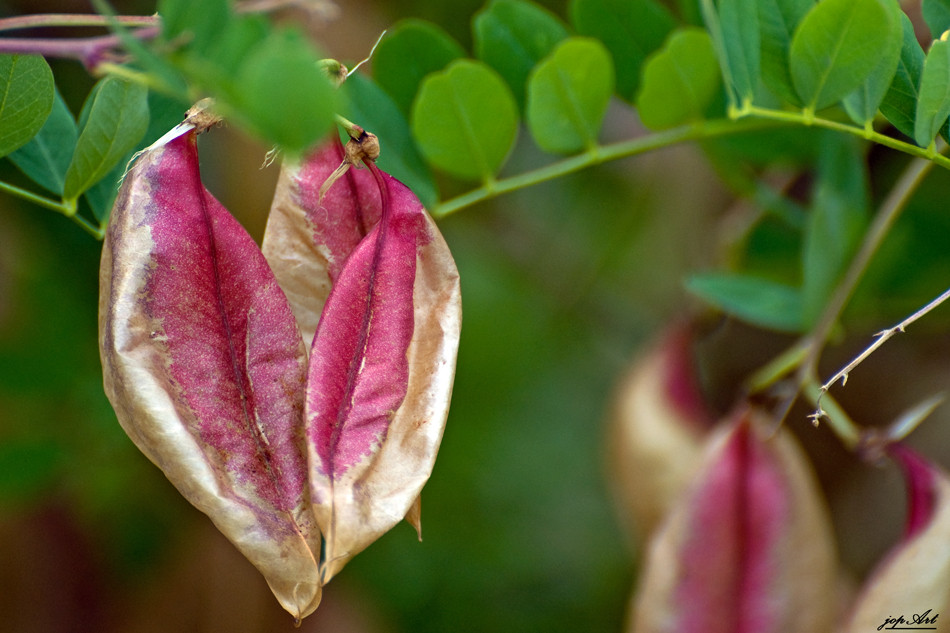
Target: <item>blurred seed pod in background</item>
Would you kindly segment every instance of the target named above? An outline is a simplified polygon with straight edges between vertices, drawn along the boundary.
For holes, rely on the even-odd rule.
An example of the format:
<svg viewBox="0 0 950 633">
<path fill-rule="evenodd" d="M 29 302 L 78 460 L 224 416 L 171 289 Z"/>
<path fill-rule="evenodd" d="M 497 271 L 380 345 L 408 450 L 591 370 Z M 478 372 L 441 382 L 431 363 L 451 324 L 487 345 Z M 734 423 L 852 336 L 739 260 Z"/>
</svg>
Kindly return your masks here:
<svg viewBox="0 0 950 633">
<path fill-rule="evenodd" d="M 647 537 L 672 506 L 674 501 L 687 486 L 698 465 L 704 438 L 714 421 L 703 400 L 692 352 L 693 335 L 689 325 L 684 323 L 670 328 L 635 362 L 617 389 L 608 424 L 609 481 L 613 489 L 620 518 L 632 544 Z"/>
<path fill-rule="evenodd" d="M 892 457 L 902 470 L 908 492 L 908 513 L 904 537 L 889 553 L 867 580 L 854 605 L 845 632 L 877 630 L 883 625 L 887 628 L 901 628 L 897 618 L 903 618 L 909 626 L 926 627 L 935 622 L 925 622 L 950 609 L 950 484 L 947 473 L 912 450 L 901 445 L 892 445 L 889 450 Z"/>
<path fill-rule="evenodd" d="M 734 633 L 741 630 L 762 633 L 813 633 L 831 630 L 837 610 L 836 580 L 838 567 L 830 519 L 809 463 L 792 436 L 783 427 L 773 432 L 774 424 L 746 408 L 727 421 L 705 443 L 702 461 L 693 481 L 651 539 L 634 599 L 629 630 L 638 633 Z"/>
</svg>

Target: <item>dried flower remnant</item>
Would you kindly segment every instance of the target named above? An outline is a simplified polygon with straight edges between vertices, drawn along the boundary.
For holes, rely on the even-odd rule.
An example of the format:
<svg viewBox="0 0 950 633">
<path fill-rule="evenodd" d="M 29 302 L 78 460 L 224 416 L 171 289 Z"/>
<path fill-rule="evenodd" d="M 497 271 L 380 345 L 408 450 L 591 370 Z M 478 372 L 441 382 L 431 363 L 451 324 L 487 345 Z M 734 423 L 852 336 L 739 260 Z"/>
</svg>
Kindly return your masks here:
<svg viewBox="0 0 950 633">
<path fill-rule="evenodd" d="M 888 450 L 904 474 L 908 495 L 908 517 L 904 537 L 884 559 L 865 584 L 854 605 L 845 632 L 877 631 L 883 625 L 888 628 L 903 626 L 896 620 L 903 618 L 907 626 L 929 626 L 919 621 L 913 622 L 914 616 L 928 619 L 950 610 L 950 502 L 950 478 L 945 472 L 910 449 L 896 443 Z"/>
<path fill-rule="evenodd" d="M 188 123 L 143 153 L 125 178 L 113 211 L 105 242 L 100 273 L 100 342 L 106 392 L 126 433 L 193 505 L 201 509 L 262 573 L 282 606 L 299 620 L 315 610 L 322 596 L 317 564 L 322 540 L 311 513 L 302 422 L 307 353 L 286 299 L 264 257 L 248 234 L 200 183 L 195 130 Z"/>
<path fill-rule="evenodd" d="M 770 438 L 764 430 L 771 426 L 746 410 L 709 438 L 702 464 L 690 487 L 652 538 L 635 600 L 630 630 L 636 633 L 812 633 L 831 630 L 835 612 L 835 585 L 836 563 L 829 519 L 804 455 L 783 428 Z"/>
</svg>

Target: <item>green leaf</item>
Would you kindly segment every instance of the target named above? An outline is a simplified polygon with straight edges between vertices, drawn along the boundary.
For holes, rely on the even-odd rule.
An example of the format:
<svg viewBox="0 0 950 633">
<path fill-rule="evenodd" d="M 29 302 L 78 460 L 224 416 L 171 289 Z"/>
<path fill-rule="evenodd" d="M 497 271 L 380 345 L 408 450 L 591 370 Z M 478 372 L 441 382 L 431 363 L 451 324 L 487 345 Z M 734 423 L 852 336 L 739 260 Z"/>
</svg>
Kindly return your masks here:
<svg viewBox="0 0 950 633">
<path fill-rule="evenodd" d="M 950 42 L 943 40 L 936 40 L 926 55 L 920 80 L 919 96 L 916 107 L 914 135 L 915 142 L 924 148 L 931 143 L 950 115 Z"/>
<path fill-rule="evenodd" d="M 236 109 L 238 117 L 254 132 L 264 140 L 279 145 L 290 153 L 298 153 L 307 149 L 328 132 L 332 125 L 338 94 L 319 65 L 320 56 L 301 33 L 287 29 L 273 32 L 250 52 L 238 72 L 234 82 L 240 91 L 228 105 Z"/>
<path fill-rule="evenodd" d="M 867 222 L 869 200 L 868 185 L 861 145 L 856 139 L 826 132 L 823 138 L 819 155 L 816 187 L 805 231 L 802 253 L 803 279 L 802 291 L 803 321 L 806 328 L 812 327 L 819 317 L 859 243 Z"/>
<path fill-rule="evenodd" d="M 915 116 L 919 82 L 923 67 L 925 55 L 916 37 L 912 23 L 906 15 L 902 15 L 903 41 L 898 65 L 892 82 L 880 106 L 881 113 L 901 132 L 911 139 L 915 136 Z"/>
<path fill-rule="evenodd" d="M 411 129 L 419 147 L 428 162 L 439 169 L 464 179 L 491 180 L 504 162 L 516 138 L 518 125 L 518 112 L 515 100 L 503 79 L 485 64 L 469 60 L 457 60 L 444 71 L 430 75 L 423 83 L 413 107 L 411 119 Z"/>
<path fill-rule="evenodd" d="M 232 15 L 228 0 L 158 0 L 157 11 L 162 19 L 162 38 L 167 42 L 175 41 L 189 49 L 203 51 L 210 47 L 228 25 Z"/>
<path fill-rule="evenodd" d="M 215 97 L 223 107 L 242 101 L 245 88 L 238 81 L 239 72 L 250 57 L 267 38 L 271 30 L 269 23 L 262 16 L 252 15 L 243 15 L 231 19 L 219 26 L 215 39 L 201 50 L 185 48 L 171 57 L 177 70 L 186 78 L 191 87 L 191 92 Z"/>
<path fill-rule="evenodd" d="M 650 54 L 661 47 L 666 37 L 676 24 L 675 20 L 667 9 L 653 0 L 574 0 L 570 7 L 571 21 L 579 34 L 597 38 L 603 42 L 613 58 L 617 93 L 625 100 L 633 102 L 640 84 L 641 67 Z"/>
<path fill-rule="evenodd" d="M 599 41 L 591 38 L 574 37 L 564 41 L 532 71 L 528 82 L 526 115 L 528 126 L 539 147 L 551 153 L 573 153 L 596 145 L 598 136 L 614 87 L 614 71 L 609 53 Z"/>
<path fill-rule="evenodd" d="M 188 84 L 175 67 L 171 60 L 175 49 L 184 45 L 184 41 L 191 38 L 191 34 L 184 34 L 171 43 L 159 37 L 147 42 L 136 36 L 128 26 L 121 24 L 115 11 L 108 0 L 90 0 L 96 12 L 108 18 L 108 26 L 120 43 L 127 57 L 134 60 L 136 70 L 149 75 L 149 84 L 164 91 L 184 95 L 188 93 Z"/>
<path fill-rule="evenodd" d="M 686 286 L 689 291 L 724 312 L 742 320 L 765 328 L 788 332 L 802 332 L 802 297 L 798 289 L 761 278 L 735 274 L 721 273 L 713 273 L 705 275 L 695 275 L 687 280 Z"/>
<path fill-rule="evenodd" d="M 133 150 L 124 155 L 120 161 L 101 179 L 89 188 L 83 195 L 91 210 L 93 215 L 99 223 L 101 228 L 107 225 L 122 178 L 130 161 L 134 154 Z"/>
<path fill-rule="evenodd" d="M 726 86 L 726 93 L 730 106 L 738 107 L 736 92 L 733 88 L 734 82 L 724 39 L 719 15 L 713 0 L 699 0 L 700 8 L 707 30 L 712 42 L 714 51 L 719 62 L 719 66 L 724 86 Z"/>
<path fill-rule="evenodd" d="M 25 145 L 9 155 L 10 160 L 25 174 L 37 183 L 54 194 L 61 196 L 64 190 L 65 176 L 77 142 L 78 134 L 76 122 L 59 93 L 55 90 L 53 106 L 50 114 L 40 131 Z"/>
<path fill-rule="evenodd" d="M 387 92 L 406 116 L 410 113 L 413 100 L 424 77 L 433 72 L 442 70 L 452 61 L 465 56 L 465 52 L 457 42 L 437 25 L 421 20 L 412 19 L 401 21 L 388 31 L 377 47 L 372 59 L 374 80 Z"/>
<path fill-rule="evenodd" d="M 934 39 L 939 38 L 946 31 L 950 28 L 950 0 L 923 0 L 921 7 L 923 17 Z"/>
<path fill-rule="evenodd" d="M 51 69 L 43 58 L 37 55 L 0 55 L 0 157 L 4 156 L 26 144 L 43 126 L 52 109 L 55 88 Z"/>
<path fill-rule="evenodd" d="M 191 55 L 185 62 L 201 80 L 204 85 L 214 85 L 233 80 L 248 57 L 260 43 L 266 39 L 270 30 L 269 24 L 266 19 L 258 15 L 243 15 L 227 22 L 219 28 L 219 34 L 204 53 Z"/>
<path fill-rule="evenodd" d="M 760 44 L 759 23 L 755 18 L 757 10 L 756 0 L 719 0 L 719 20 L 723 38 L 724 51 L 730 67 L 730 74 L 733 82 L 732 86 L 736 92 L 740 102 L 751 102 L 759 82 L 760 54 Z"/>
<path fill-rule="evenodd" d="M 701 141 L 703 149 L 712 150 L 718 155 L 717 160 L 733 163 L 733 168 L 746 169 L 746 177 L 753 175 L 747 170 L 751 165 L 756 171 L 777 164 L 787 165 L 803 170 L 809 169 L 816 158 L 817 146 L 823 132 L 813 127 L 796 126 L 753 131 Z"/>
<path fill-rule="evenodd" d="M 526 97 L 525 89 L 528 76 L 532 68 L 542 59 L 548 55 L 559 42 L 569 36 L 566 27 L 557 17 L 539 6 L 526 0 L 492 0 L 488 7 L 477 14 L 473 21 L 476 56 L 497 71 L 509 85 L 519 108 L 523 109 Z"/>
<path fill-rule="evenodd" d="M 148 127 L 149 115 L 147 101 L 147 90 L 144 86 L 113 78 L 105 78 L 90 95 L 92 102 L 88 109 L 88 119 L 82 129 L 70 164 L 66 174 L 63 195 L 64 199 L 74 201 L 91 186 L 103 178 L 140 140 Z"/>
<path fill-rule="evenodd" d="M 893 46 L 892 40 L 900 38 L 899 22 L 884 0 L 824 0 L 814 6 L 802 20 L 795 32 L 790 51 L 790 63 L 793 82 L 800 97 L 807 107 L 816 110 L 832 105 L 859 87 L 879 63 L 880 58 Z"/>
<path fill-rule="evenodd" d="M 876 115 L 877 111 L 893 81 L 901 55 L 902 39 L 893 37 L 884 39 L 882 45 L 888 48 L 881 50 L 877 65 L 858 88 L 857 90 L 845 97 L 843 104 L 849 116 L 860 125 L 870 124 Z M 899 22 L 903 14 L 895 0 L 882 0 L 893 15 L 893 21 Z"/>
<path fill-rule="evenodd" d="M 814 5 L 814 0 L 759 0 L 758 7 L 761 41 L 761 68 L 763 82 L 773 94 L 788 103 L 800 106 L 800 100 L 793 84 L 789 64 L 789 57 L 793 33 L 801 20 Z"/>
<path fill-rule="evenodd" d="M 85 99 L 78 118 L 78 129 L 81 130 L 86 127 L 96 96 L 106 82 L 103 79 L 94 84 Z"/>
<path fill-rule="evenodd" d="M 438 201 L 438 192 L 431 172 L 419 153 L 412 138 L 407 120 L 391 97 L 380 87 L 370 79 L 358 73 L 349 76 L 343 86 L 347 99 L 343 116 L 380 137 L 381 151 L 377 165 L 404 183 L 412 190 L 427 208 L 433 208 Z"/>
<path fill-rule="evenodd" d="M 719 85 L 719 69 L 710 37 L 704 30 L 693 27 L 687 27 L 673 33 L 665 46 L 648 60 L 644 68 L 642 88 L 636 102 L 643 125 L 655 130 L 670 128 L 692 120 L 701 119 L 717 92 Z"/>
<path fill-rule="evenodd" d="M 151 144 L 183 120 L 185 113 L 189 106 L 173 98 L 151 91 L 148 96 L 149 124 L 145 134 L 139 143 L 125 154 L 105 176 L 86 191 L 83 196 L 91 209 L 94 216 L 102 227 L 106 226 L 116 196 L 121 179 L 129 162 L 136 151 L 143 149 Z"/>
<path fill-rule="evenodd" d="M 681 22 L 685 25 L 689 25 L 702 26 L 703 21 L 699 4 L 694 0 L 676 0 L 677 14 Z"/>
</svg>

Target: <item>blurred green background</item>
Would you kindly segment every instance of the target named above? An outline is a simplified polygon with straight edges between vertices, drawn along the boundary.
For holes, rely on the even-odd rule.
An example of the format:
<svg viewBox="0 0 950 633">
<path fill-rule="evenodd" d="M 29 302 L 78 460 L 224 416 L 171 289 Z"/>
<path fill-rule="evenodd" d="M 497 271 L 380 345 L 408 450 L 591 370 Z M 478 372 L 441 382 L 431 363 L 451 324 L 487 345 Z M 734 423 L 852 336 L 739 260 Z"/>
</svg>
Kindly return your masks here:
<svg viewBox="0 0 950 633">
<path fill-rule="evenodd" d="M 732 222 L 750 211 L 722 182 L 731 182 L 730 167 L 768 146 L 772 155 L 814 152 L 815 137 L 798 129 L 763 140 L 675 148 L 610 164 L 470 208 L 439 222 L 462 275 L 464 322 L 452 408 L 439 458 L 423 497 L 423 543 L 403 524 L 355 559 L 325 590 L 323 606 L 299 630 L 355 632 L 520 631 L 620 631 L 635 577 L 637 555 L 616 522 L 604 459 L 604 420 L 614 382 L 642 345 L 667 324 L 699 310 L 682 289 L 684 275 L 720 262 Z M 289 631 L 294 628 L 258 575 L 165 480 L 123 434 L 102 391 L 96 324 L 99 243 L 54 213 L 4 197 L 0 199 L 0 631 Z M 934 212 L 950 190 L 950 177 L 936 172 L 899 225 L 851 313 L 850 343 L 826 359 L 831 369 L 881 328 L 937 295 L 950 278 L 947 214 Z M 898 531 L 902 510 L 898 480 L 892 471 L 870 472 L 841 451 L 829 433 L 804 432 L 839 521 L 843 555 L 857 572 L 864 571 Z M 883 352 L 841 396 L 861 421 L 885 422 L 905 406 L 946 384 L 946 309 Z M 202 138 L 202 168 L 207 185 L 260 241 L 278 166 L 261 168 L 266 149 L 225 127 Z M 426 17 L 470 47 L 469 23 L 481 0 L 339 3 L 340 17 L 329 26 L 312 25 L 325 51 L 347 63 L 364 57 L 383 28 L 401 17 Z M 711 398 L 722 410 L 729 407 L 742 377 L 789 341 L 713 318 L 706 321 L 702 346 Z M 793 239 L 767 224 L 751 238 L 749 266 L 797 257 Z M 56 62 L 56 80 L 75 113 L 93 81 L 75 64 Z M 89 11 L 86 2 L 0 2 L 0 15 Z M 629 107 L 614 105 L 603 136 L 619 139 L 642 133 Z M 514 174 L 543 160 L 524 132 L 505 172 Z M 935 457 L 946 458 L 945 415 L 926 426 L 921 440 Z M 872 158 L 875 181 L 883 192 L 902 161 L 887 155 Z M 881 526 L 855 537 L 864 513 L 885 494 L 889 507 L 875 510 Z M 151 3 L 115 2 L 123 13 L 151 13 Z M 22 177 L 4 160 L 0 179 L 22 183 Z M 565 1 L 545 4 L 563 17 Z"/>
</svg>

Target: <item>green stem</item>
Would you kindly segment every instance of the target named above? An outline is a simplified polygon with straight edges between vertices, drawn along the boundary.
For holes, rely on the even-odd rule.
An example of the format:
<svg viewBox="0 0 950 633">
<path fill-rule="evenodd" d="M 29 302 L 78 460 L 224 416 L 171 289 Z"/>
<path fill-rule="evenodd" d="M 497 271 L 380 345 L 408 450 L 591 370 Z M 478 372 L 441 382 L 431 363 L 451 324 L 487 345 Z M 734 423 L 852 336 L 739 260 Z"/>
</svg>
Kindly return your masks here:
<svg viewBox="0 0 950 633">
<path fill-rule="evenodd" d="M 164 81 L 154 73 L 139 71 L 124 65 L 108 62 L 104 62 L 96 65 L 96 72 L 104 75 L 108 75 L 144 86 L 149 89 L 166 95 L 184 98 L 186 96 Z"/>
<path fill-rule="evenodd" d="M 860 427 L 852 420 L 834 398 L 822 390 L 819 384 L 815 381 L 808 381 L 802 387 L 805 397 L 817 408 L 820 399 L 822 418 L 826 420 L 829 426 L 846 448 L 852 451 L 858 447 L 862 434 Z M 818 423 L 816 418 L 814 424 Z"/>
<path fill-rule="evenodd" d="M 338 125 L 340 125 L 347 133 L 350 138 L 358 141 L 365 131 L 363 128 L 338 114 L 335 114 L 335 119 Z"/>
<path fill-rule="evenodd" d="M 102 239 L 104 235 L 104 230 L 77 214 L 75 203 L 71 204 L 64 201 L 57 201 L 5 182 L 0 181 L 0 191 L 22 199 L 37 205 L 57 212 L 71 219 L 98 240 Z"/>
<path fill-rule="evenodd" d="M 727 119 L 715 119 L 660 132 L 638 138 L 594 147 L 584 153 L 523 173 L 500 179 L 439 204 L 431 213 L 436 217 L 443 217 L 467 207 L 506 193 L 556 179 L 598 164 L 621 158 L 629 157 L 683 142 L 713 138 L 774 127 L 779 121 L 748 119 L 740 122 Z"/>
<path fill-rule="evenodd" d="M 751 393 L 758 393 L 772 386 L 784 377 L 799 368 L 809 353 L 811 348 L 808 340 L 800 340 L 752 374 L 746 381 L 747 390 Z"/>
<path fill-rule="evenodd" d="M 77 214 L 75 214 L 69 217 L 93 237 L 97 240 L 102 241 L 105 235 L 105 227 L 101 226 L 96 226 L 83 217 Z"/>
<path fill-rule="evenodd" d="M 97 14 L 63 14 L 42 14 L 19 16 L 0 19 L 0 31 L 8 31 L 20 29 L 40 27 L 61 27 L 65 26 L 78 27 L 82 26 L 103 27 L 110 25 L 109 17 Z M 116 20 L 127 26 L 151 26 L 159 24 L 159 18 L 155 15 L 147 16 L 116 16 Z"/>
<path fill-rule="evenodd" d="M 914 161 L 908 166 L 885 200 L 867 232 L 859 249 L 827 304 L 810 335 L 800 340 L 772 361 L 755 372 L 748 380 L 749 389 L 754 393 L 767 388 L 797 367 L 799 371 L 799 384 L 804 385 L 817 379 L 817 363 L 823 346 L 878 249 L 917 188 L 936 162 L 928 159 Z"/>
<path fill-rule="evenodd" d="M 827 386 L 819 385 L 817 369 L 818 360 L 827 339 L 867 269 L 873 257 L 916 190 L 937 161 L 931 156 L 923 156 L 908 166 L 882 204 L 866 234 L 858 251 L 825 307 L 812 332 L 752 375 L 748 382 L 751 392 L 761 391 L 774 384 L 797 367 L 796 381 L 805 396 L 809 399 L 816 410 L 812 417 L 816 424 L 823 418 L 846 447 L 852 450 L 858 446 L 862 433 L 861 428 L 853 422 L 827 391 Z"/>
<path fill-rule="evenodd" d="M 950 158 L 938 153 L 862 127 L 822 118 L 803 112 L 776 110 L 746 104 L 732 113 L 735 118 L 714 119 L 659 132 L 635 139 L 594 147 L 584 153 L 520 174 L 500 179 L 440 203 L 431 213 L 436 217 L 444 217 L 462 209 L 506 193 L 558 178 L 604 162 L 640 154 L 683 142 L 713 138 L 763 129 L 778 124 L 793 124 L 819 127 L 859 137 L 922 159 L 950 170 Z"/>
<path fill-rule="evenodd" d="M 913 161 L 906 169 L 883 202 L 865 236 L 861 246 L 827 304 L 809 338 L 811 350 L 801 366 L 800 373 L 803 383 L 817 377 L 817 362 L 824 344 L 867 269 L 872 259 L 899 216 L 910 200 L 914 192 L 932 168 L 936 161 L 924 159 Z"/>
<path fill-rule="evenodd" d="M 804 112 L 776 110 L 749 105 L 740 110 L 735 114 L 740 119 L 749 116 L 783 122 L 819 127 L 853 135 L 935 163 L 946 169 L 950 169 L 950 159 L 930 149 L 917 146 L 866 128 L 814 116 Z"/>
<path fill-rule="evenodd" d="M 75 215 L 75 207 L 71 205 L 42 196 L 8 183 L 0 181 L 0 191 L 1 191 L 28 201 L 39 206 L 58 212 L 68 217 Z"/>
</svg>

